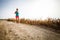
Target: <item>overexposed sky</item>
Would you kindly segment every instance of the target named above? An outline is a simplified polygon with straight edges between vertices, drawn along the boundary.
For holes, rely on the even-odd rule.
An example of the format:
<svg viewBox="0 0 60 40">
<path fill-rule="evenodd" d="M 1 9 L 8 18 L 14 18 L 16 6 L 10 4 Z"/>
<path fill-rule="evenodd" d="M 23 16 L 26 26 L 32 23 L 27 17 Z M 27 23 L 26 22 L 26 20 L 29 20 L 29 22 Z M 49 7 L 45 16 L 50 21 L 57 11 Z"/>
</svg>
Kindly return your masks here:
<svg viewBox="0 0 60 40">
<path fill-rule="evenodd" d="M 14 13 L 16 8 L 20 9 L 19 10 L 19 14 L 20 16 L 18 17 L 23 18 L 36 19 L 41 19 L 39 18 L 44 19 L 49 17 L 54 18 L 60 18 L 60 0 L 0 0 L 0 19 L 4 18 L 3 19 L 7 18 L 5 19 L 10 18 L 15 18 L 15 14 Z"/>
</svg>

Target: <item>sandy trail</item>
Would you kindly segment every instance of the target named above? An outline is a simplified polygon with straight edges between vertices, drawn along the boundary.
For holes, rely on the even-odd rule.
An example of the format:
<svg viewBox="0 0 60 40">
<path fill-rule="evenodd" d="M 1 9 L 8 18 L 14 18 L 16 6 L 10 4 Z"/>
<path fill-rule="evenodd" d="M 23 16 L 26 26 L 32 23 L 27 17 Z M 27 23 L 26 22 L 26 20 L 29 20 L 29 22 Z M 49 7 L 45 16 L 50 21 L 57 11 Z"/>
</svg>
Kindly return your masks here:
<svg viewBox="0 0 60 40">
<path fill-rule="evenodd" d="M 54 32 L 43 28 L 37 27 L 39 26 L 30 25 L 26 24 L 16 23 L 5 21 L 0 21 L 0 40 L 60 40 L 60 34 Z"/>
</svg>

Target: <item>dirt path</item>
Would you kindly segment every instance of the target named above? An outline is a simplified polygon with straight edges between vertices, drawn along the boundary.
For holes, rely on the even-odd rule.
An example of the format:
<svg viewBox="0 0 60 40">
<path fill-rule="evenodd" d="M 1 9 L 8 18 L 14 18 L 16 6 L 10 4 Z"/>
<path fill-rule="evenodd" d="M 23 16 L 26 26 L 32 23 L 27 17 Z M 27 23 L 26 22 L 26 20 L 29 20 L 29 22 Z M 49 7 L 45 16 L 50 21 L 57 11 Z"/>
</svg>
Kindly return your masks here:
<svg viewBox="0 0 60 40">
<path fill-rule="evenodd" d="M 23 24 L 19 23 L 15 23 L 6 21 L 0 21 L 0 40 L 60 40 L 60 34 L 52 32 L 52 31 L 45 29 L 32 25 Z"/>
</svg>

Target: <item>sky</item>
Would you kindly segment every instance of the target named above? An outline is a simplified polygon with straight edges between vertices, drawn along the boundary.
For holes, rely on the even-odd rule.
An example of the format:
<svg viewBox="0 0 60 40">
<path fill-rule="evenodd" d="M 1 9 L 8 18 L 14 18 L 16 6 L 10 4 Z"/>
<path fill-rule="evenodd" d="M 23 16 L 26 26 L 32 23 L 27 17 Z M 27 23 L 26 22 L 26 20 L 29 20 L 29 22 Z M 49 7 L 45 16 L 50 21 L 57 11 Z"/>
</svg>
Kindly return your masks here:
<svg viewBox="0 0 60 40">
<path fill-rule="evenodd" d="M 40 19 L 53 18 L 60 18 L 60 0 L 0 0 L 0 19 L 6 19 L 11 18 L 15 18 L 15 14 L 14 13 L 17 7 L 19 10 L 18 9 L 19 12 L 19 17 L 21 18 L 34 19 Z"/>
</svg>

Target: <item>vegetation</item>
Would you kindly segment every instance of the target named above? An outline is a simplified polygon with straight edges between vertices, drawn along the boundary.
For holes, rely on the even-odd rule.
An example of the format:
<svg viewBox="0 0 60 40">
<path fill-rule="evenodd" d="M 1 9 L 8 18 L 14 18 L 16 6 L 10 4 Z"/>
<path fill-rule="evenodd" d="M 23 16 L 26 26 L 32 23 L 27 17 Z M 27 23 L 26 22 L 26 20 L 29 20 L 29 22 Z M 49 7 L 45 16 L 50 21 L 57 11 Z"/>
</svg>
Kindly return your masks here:
<svg viewBox="0 0 60 40">
<path fill-rule="evenodd" d="M 39 25 L 45 26 L 51 28 L 53 28 L 57 30 L 60 30 L 60 19 L 54 19 L 50 18 L 43 20 L 33 20 L 27 19 L 21 18 L 23 19 L 20 19 L 19 23 L 23 23 L 27 24 L 36 25 L 41 26 Z M 16 21 L 16 20 L 12 18 L 13 19 L 8 19 L 7 21 L 17 22 Z"/>
</svg>

